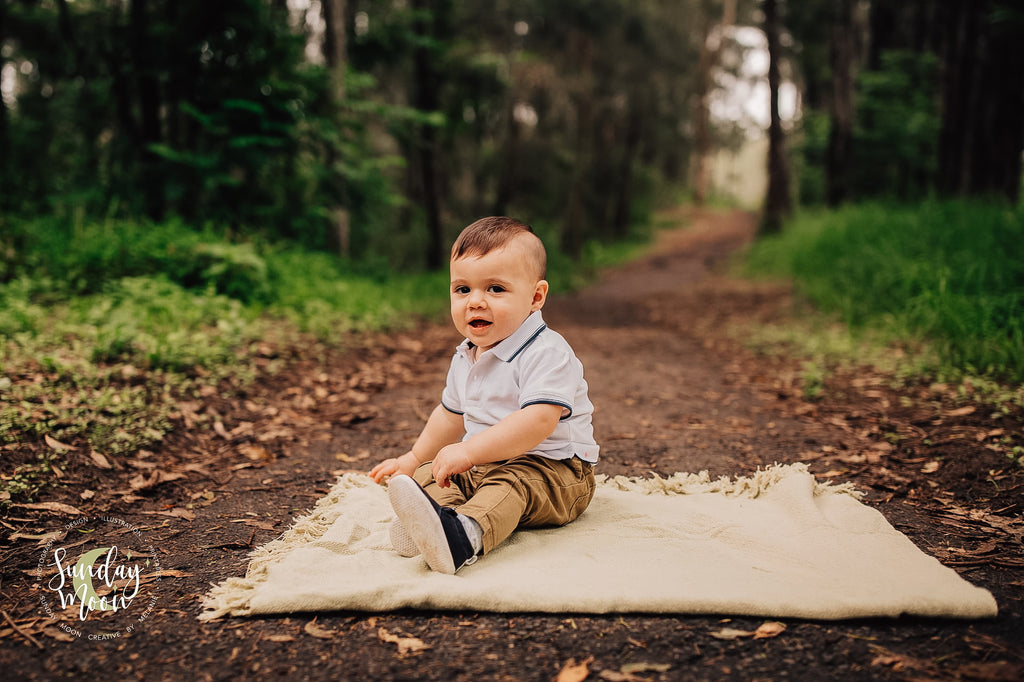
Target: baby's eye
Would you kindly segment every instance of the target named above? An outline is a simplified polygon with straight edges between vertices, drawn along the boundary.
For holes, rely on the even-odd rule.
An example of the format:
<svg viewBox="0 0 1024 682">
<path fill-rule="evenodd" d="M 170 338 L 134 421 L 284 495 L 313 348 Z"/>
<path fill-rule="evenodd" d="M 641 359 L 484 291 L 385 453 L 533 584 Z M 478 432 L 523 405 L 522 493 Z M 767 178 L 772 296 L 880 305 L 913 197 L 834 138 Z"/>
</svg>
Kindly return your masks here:
<svg viewBox="0 0 1024 682">
<path fill-rule="evenodd" d="M 464 285 L 460 285 L 453 288 L 453 293 L 464 295 L 470 293 L 470 288 Z"/>
<path fill-rule="evenodd" d="M 488 287 L 488 291 L 491 293 L 503 293 L 506 289 L 500 285 L 495 284 Z"/>
</svg>

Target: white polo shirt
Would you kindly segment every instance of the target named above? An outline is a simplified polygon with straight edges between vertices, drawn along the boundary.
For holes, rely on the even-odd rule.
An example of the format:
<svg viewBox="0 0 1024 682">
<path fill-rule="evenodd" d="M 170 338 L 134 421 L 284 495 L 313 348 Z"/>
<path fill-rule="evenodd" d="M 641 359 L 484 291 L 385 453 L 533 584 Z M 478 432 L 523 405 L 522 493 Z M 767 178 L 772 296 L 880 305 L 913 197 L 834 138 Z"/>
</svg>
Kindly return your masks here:
<svg viewBox="0 0 1024 682">
<path fill-rule="evenodd" d="M 540 311 L 534 311 L 514 333 L 473 361 L 473 345 L 468 339 L 459 345 L 452 360 L 441 402 L 444 408 L 463 417 L 466 431 L 465 440 L 485 430 L 513 412 L 532 404 L 543 403 L 563 406 L 563 414 L 553 434 L 528 453 L 559 460 L 576 456 L 587 462 L 597 463 L 599 448 L 593 437 L 592 419 L 593 406 L 588 397 L 588 387 L 583 375 L 583 368 L 566 339 L 546 326 Z"/>
</svg>

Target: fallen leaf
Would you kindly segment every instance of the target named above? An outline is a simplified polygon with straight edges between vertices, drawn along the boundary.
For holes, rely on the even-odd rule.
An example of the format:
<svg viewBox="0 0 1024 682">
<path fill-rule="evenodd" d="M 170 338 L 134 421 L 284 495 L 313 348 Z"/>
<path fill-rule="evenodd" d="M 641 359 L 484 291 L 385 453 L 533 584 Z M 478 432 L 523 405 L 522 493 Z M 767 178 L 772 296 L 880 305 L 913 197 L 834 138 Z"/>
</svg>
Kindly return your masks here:
<svg viewBox="0 0 1024 682">
<path fill-rule="evenodd" d="M 266 641 L 277 642 L 288 642 L 295 641 L 295 637 L 291 635 L 283 634 L 273 634 L 267 636 L 264 638 Z"/>
<path fill-rule="evenodd" d="M 95 491 L 87 489 L 80 494 L 80 499 L 85 500 L 89 500 L 95 496 Z"/>
<path fill-rule="evenodd" d="M 356 455 L 349 455 L 348 453 L 342 452 L 336 453 L 334 456 L 337 460 L 348 463 L 368 459 L 371 453 L 367 450 L 361 448 Z"/>
<path fill-rule="evenodd" d="M 13 541 L 14 540 L 22 539 L 29 540 L 38 540 L 37 544 L 41 546 L 47 544 L 50 540 L 63 538 L 66 532 L 62 531 L 54 531 L 49 533 L 39 534 L 15 533 L 9 536 L 8 539 Z"/>
<path fill-rule="evenodd" d="M 403 657 L 406 655 L 418 655 L 423 651 L 431 648 L 431 645 L 425 644 L 423 641 L 413 637 L 403 637 L 390 633 L 384 628 L 378 628 L 378 638 L 381 642 L 397 644 L 398 650 L 398 656 Z"/>
<path fill-rule="evenodd" d="M 927 474 L 937 472 L 941 464 L 937 460 L 933 460 L 928 462 L 922 467 L 921 472 Z"/>
<path fill-rule="evenodd" d="M 265 522 L 252 519 L 231 519 L 229 523 L 241 523 L 247 526 L 270 531 L 275 529 L 276 524 L 272 522 Z"/>
<path fill-rule="evenodd" d="M 164 516 L 175 518 L 180 518 L 191 521 L 195 519 L 196 517 L 194 513 L 186 509 L 180 508 L 175 508 L 167 511 L 142 511 L 136 512 L 142 514 Z"/>
<path fill-rule="evenodd" d="M 177 578 L 192 577 L 194 574 L 174 569 L 166 569 L 151 574 L 147 577 L 154 578 L 158 577 L 163 578 Z"/>
<path fill-rule="evenodd" d="M 49 511 L 75 515 L 81 515 L 85 513 L 73 506 L 57 502 L 42 502 L 40 503 L 23 503 L 12 505 L 20 508 Z"/>
<path fill-rule="evenodd" d="M 976 407 L 972 405 L 959 408 L 946 412 L 946 416 L 965 416 L 973 413 L 976 411 Z"/>
<path fill-rule="evenodd" d="M 248 459 L 254 461 L 270 461 L 274 459 L 273 453 L 261 446 L 249 444 L 244 444 L 238 447 L 238 451 Z"/>
<path fill-rule="evenodd" d="M 316 622 L 316 617 L 304 626 L 304 631 L 313 637 L 321 639 L 332 639 L 336 636 L 333 631 L 322 628 Z"/>
<path fill-rule="evenodd" d="M 780 622 L 768 621 L 759 626 L 754 633 L 754 639 L 772 638 L 777 636 L 786 630 L 786 625 Z"/>
<path fill-rule="evenodd" d="M 56 626 L 44 627 L 42 633 L 51 638 L 59 641 L 66 642 L 76 641 L 76 637 L 68 633 Z"/>
<path fill-rule="evenodd" d="M 570 658 L 563 667 L 556 678 L 556 682 L 581 682 L 587 678 L 589 674 L 589 664 L 593 661 L 594 657 L 590 656 L 577 664 L 575 658 Z"/>
<path fill-rule="evenodd" d="M 90 452 L 90 457 L 95 465 L 103 469 L 111 469 L 112 466 L 106 456 L 92 449 Z"/>
<path fill-rule="evenodd" d="M 709 634 L 716 639 L 725 640 L 734 640 L 745 637 L 749 637 L 755 635 L 754 631 L 748 631 L 731 628 L 724 628 Z"/>
<path fill-rule="evenodd" d="M 142 473 L 138 474 L 129 481 L 129 485 L 132 491 L 136 492 L 149 489 L 157 486 L 162 483 L 181 479 L 185 475 L 178 473 L 171 473 L 158 469 L 154 469 L 148 476 Z"/>
<path fill-rule="evenodd" d="M 896 654 L 887 653 L 878 655 L 871 661 L 871 666 L 884 666 L 889 667 L 895 672 L 899 672 L 905 669 L 910 659 Z"/>
<path fill-rule="evenodd" d="M 631 675 L 636 673 L 649 672 L 666 672 L 671 669 L 671 664 L 663 663 L 638 662 L 621 665 L 620 672 Z"/>
<path fill-rule="evenodd" d="M 44 440 L 48 446 L 56 450 L 74 450 L 78 448 L 68 445 L 57 440 L 46 434 L 44 436 Z"/>
<path fill-rule="evenodd" d="M 600 678 L 609 682 L 640 682 L 643 680 L 648 679 L 633 674 L 625 673 L 620 671 L 608 670 L 607 669 L 601 671 L 599 675 Z"/>
</svg>

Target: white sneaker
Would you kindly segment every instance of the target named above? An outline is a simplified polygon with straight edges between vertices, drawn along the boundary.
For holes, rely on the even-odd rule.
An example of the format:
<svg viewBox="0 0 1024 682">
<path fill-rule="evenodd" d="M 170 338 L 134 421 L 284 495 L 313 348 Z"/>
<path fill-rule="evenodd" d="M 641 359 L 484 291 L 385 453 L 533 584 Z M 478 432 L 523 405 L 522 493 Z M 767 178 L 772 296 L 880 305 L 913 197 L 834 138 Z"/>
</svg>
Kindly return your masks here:
<svg viewBox="0 0 1024 682">
<path fill-rule="evenodd" d="M 389 499 L 400 523 L 421 553 L 431 570 L 453 576 L 460 567 L 476 562 L 477 556 L 455 509 L 440 506 L 409 476 L 399 475 L 389 479 L 388 488 Z"/>
</svg>

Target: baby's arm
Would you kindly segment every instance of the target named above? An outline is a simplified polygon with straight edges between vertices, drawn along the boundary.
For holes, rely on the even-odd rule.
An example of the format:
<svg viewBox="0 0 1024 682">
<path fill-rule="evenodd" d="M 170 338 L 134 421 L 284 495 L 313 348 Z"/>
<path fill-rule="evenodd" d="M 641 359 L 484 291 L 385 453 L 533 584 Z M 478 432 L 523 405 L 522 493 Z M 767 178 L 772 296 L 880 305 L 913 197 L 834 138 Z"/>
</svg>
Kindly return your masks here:
<svg viewBox="0 0 1024 682">
<path fill-rule="evenodd" d="M 433 477 L 441 487 L 448 487 L 450 476 L 469 470 L 476 465 L 507 460 L 520 455 L 536 447 L 553 433 L 565 409 L 559 405 L 544 403 L 530 405 L 510 414 L 496 424 L 467 440 L 441 447 L 434 458 L 432 469 Z"/>
<path fill-rule="evenodd" d="M 419 436 L 410 451 L 396 458 L 391 458 L 379 463 L 371 470 L 370 475 L 376 483 L 380 483 L 385 477 L 397 474 L 412 475 L 419 465 L 430 460 L 445 446 L 458 441 L 465 433 L 463 417 L 446 409 L 439 404 L 432 412 Z"/>
</svg>

